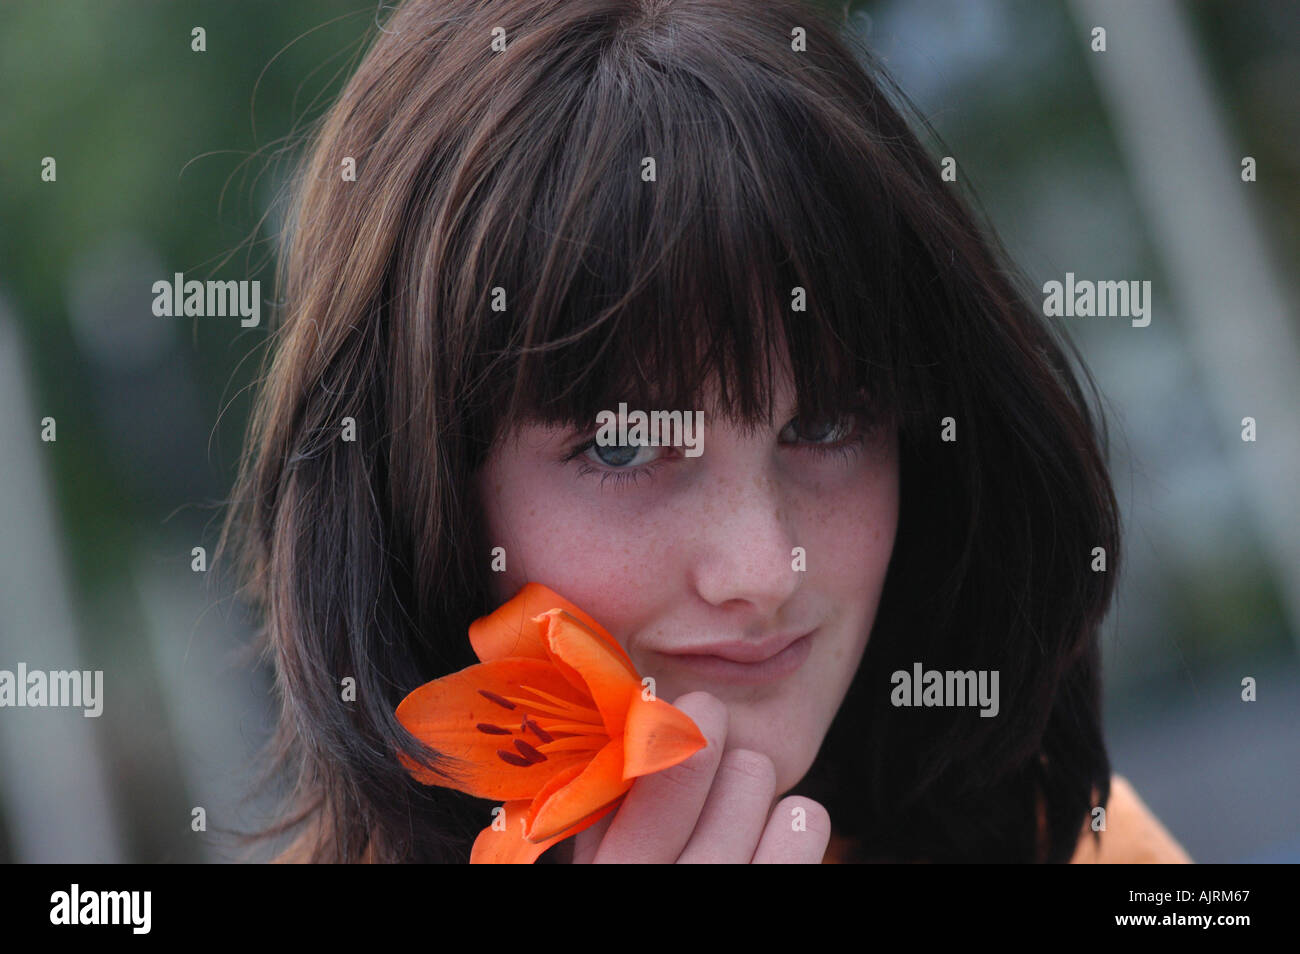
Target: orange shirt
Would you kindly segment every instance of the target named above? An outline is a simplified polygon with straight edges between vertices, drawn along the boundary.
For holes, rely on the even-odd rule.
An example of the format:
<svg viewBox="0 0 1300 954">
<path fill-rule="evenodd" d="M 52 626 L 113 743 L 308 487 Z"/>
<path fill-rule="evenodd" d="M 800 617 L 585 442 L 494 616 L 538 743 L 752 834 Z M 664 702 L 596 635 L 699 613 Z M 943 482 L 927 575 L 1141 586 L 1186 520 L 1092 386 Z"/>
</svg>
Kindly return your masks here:
<svg viewBox="0 0 1300 954">
<path fill-rule="evenodd" d="M 1192 859 L 1149 810 L 1124 777 L 1116 775 L 1112 779 L 1106 814 L 1106 830 L 1099 833 L 1100 841 L 1094 844 L 1090 823 L 1085 825 L 1071 863 L 1192 863 Z"/>
<path fill-rule="evenodd" d="M 1131 864 L 1140 863 L 1192 863 L 1192 859 L 1149 810 L 1123 776 L 1114 775 L 1111 782 L 1110 795 L 1106 810 L 1106 829 L 1096 834 L 1100 837 L 1095 842 L 1090 817 L 1083 826 L 1075 853 L 1069 863 Z M 848 845 L 844 839 L 833 836 L 823 863 L 840 863 L 846 855 Z"/>
</svg>

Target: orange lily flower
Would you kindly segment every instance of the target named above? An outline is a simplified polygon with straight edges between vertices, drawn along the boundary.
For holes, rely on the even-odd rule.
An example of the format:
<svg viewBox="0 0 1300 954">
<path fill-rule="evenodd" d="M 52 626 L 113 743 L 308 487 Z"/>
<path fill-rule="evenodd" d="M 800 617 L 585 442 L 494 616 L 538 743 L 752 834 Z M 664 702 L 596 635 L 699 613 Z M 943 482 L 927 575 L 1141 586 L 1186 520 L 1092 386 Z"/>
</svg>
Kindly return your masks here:
<svg viewBox="0 0 1300 954">
<path fill-rule="evenodd" d="M 504 800 L 504 814 L 476 838 L 470 863 L 531 863 L 552 845 L 587 828 L 618 807 L 635 778 L 675 766 L 708 743 L 690 717 L 646 691 L 630 658 L 615 639 L 588 614 L 541 584 L 528 583 L 514 598 L 470 626 L 469 637 L 480 663 L 416 688 L 397 706 L 396 717 L 412 734 L 453 761 L 446 774 L 436 773 L 401 754 L 402 764 L 422 783 L 456 789 L 477 797 Z"/>
</svg>

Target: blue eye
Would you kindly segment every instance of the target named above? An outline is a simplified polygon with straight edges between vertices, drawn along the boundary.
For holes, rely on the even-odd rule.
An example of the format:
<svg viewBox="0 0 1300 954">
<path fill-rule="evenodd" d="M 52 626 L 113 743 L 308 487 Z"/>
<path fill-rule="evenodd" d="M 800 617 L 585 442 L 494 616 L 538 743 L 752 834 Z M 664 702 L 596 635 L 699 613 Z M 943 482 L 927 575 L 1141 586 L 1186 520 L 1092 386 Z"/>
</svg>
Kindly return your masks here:
<svg viewBox="0 0 1300 954">
<path fill-rule="evenodd" d="M 578 460 L 579 476 L 599 475 L 602 487 L 607 480 L 613 480 L 616 485 L 635 483 L 642 477 L 647 476 L 662 460 L 661 455 L 663 448 L 637 444 L 619 445 L 598 445 L 593 437 L 582 443 L 564 457 L 564 461 Z M 639 465 L 634 467 L 630 466 L 634 461 Z"/>
<path fill-rule="evenodd" d="M 587 457 L 595 463 L 614 468 L 626 468 L 636 460 L 640 464 L 645 464 L 656 458 L 638 460 L 639 455 L 644 451 L 655 451 L 659 449 L 645 445 L 628 444 L 624 445 L 600 445 L 593 442 L 587 449 Z"/>
</svg>

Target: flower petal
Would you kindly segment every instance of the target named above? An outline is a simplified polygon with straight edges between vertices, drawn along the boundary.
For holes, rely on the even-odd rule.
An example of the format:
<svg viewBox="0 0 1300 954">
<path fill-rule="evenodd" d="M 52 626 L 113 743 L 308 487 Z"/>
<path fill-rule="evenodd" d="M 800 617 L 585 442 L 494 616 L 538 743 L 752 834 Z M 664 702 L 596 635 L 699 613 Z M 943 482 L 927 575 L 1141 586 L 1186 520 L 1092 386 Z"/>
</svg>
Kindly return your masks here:
<svg viewBox="0 0 1300 954">
<path fill-rule="evenodd" d="M 520 696 L 520 684 L 536 687 L 579 706 L 590 706 L 590 701 L 572 687 L 550 663 L 526 659 L 507 659 L 473 666 L 425 684 L 410 693 L 397 708 L 396 717 L 413 735 L 455 761 L 446 768 L 448 775 L 435 773 L 402 755 L 402 763 L 419 782 L 460 790 L 474 796 L 496 800 L 533 799 L 550 779 L 569 768 L 586 765 L 592 756 L 591 751 L 558 751 L 548 754 L 545 761 L 523 766 L 509 763 L 497 753 L 502 750 L 514 755 L 524 709 L 517 705 L 510 709 L 483 695 L 483 690 L 498 697 Z M 509 731 L 490 733 L 477 728 L 480 724 Z"/>
<path fill-rule="evenodd" d="M 621 776 L 627 780 L 662 770 L 677 764 L 707 745 L 707 740 L 692 720 L 680 710 L 658 698 L 647 700 L 639 693 L 635 693 L 627 710 L 623 739 L 626 756 Z"/>
<path fill-rule="evenodd" d="M 530 810 L 525 836 L 533 840 L 546 839 L 569 828 L 589 815 L 624 795 L 631 786 L 631 782 L 622 780 L 624 759 L 622 739 L 616 739 L 609 742 L 580 774 L 565 783 L 560 775 L 537 795 Z"/>
<path fill-rule="evenodd" d="M 563 610 L 552 610 L 544 614 L 548 644 L 552 660 L 572 683 L 574 673 L 579 677 L 578 688 L 585 688 L 595 702 L 611 738 L 621 737 L 628 706 L 632 697 L 640 694 L 642 687 L 638 673 L 630 661 L 614 652 L 587 627 Z"/>
<path fill-rule="evenodd" d="M 553 608 L 562 609 L 579 619 L 631 665 L 631 661 L 616 640 L 588 614 L 552 590 L 540 584 L 531 582 L 524 585 L 516 595 L 494 611 L 470 624 L 469 631 L 471 644 L 480 661 L 487 662 L 506 657 L 547 659 L 544 628 L 533 618 Z"/>
<path fill-rule="evenodd" d="M 515 818 L 523 819 L 530 803 L 525 800 L 505 803 L 504 810 L 507 823 L 505 830 L 495 830 L 491 826 L 480 833 L 472 847 L 470 864 L 530 864 L 553 845 L 582 831 L 591 826 L 617 807 L 617 801 L 605 806 L 568 829 L 537 843 L 528 841 L 523 835 L 523 825 L 513 823 Z"/>
</svg>

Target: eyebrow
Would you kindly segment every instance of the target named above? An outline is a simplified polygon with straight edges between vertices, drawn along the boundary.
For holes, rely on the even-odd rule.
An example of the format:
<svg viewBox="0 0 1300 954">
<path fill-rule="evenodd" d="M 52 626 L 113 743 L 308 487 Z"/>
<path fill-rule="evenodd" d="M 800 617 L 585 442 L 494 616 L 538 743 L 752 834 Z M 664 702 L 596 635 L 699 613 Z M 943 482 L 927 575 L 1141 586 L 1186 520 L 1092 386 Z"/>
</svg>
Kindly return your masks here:
<svg viewBox="0 0 1300 954">
<path fill-rule="evenodd" d="M 570 435 L 580 434 L 584 435 L 595 431 L 598 426 L 595 420 L 596 414 L 606 410 L 617 413 L 617 406 L 620 401 L 614 401 L 612 407 L 603 407 L 592 413 L 588 419 L 576 423 L 568 420 L 549 421 L 542 419 L 521 422 L 541 426 L 556 432 L 552 439 L 568 439 Z M 673 408 L 651 407 L 648 402 L 626 398 L 621 398 L 622 403 L 626 403 L 629 412 L 639 410 L 648 412 L 677 410 L 682 413 L 690 413 L 700 408 Z M 776 415 L 777 422 L 783 426 L 798 415 L 799 410 L 797 393 L 796 392 L 781 414 Z M 866 402 L 866 389 L 863 387 L 858 389 L 857 402 L 844 409 L 848 410 L 855 408 Z M 705 410 L 706 420 L 717 416 Z M 755 428 L 761 428 L 762 424 L 754 424 Z"/>
</svg>

